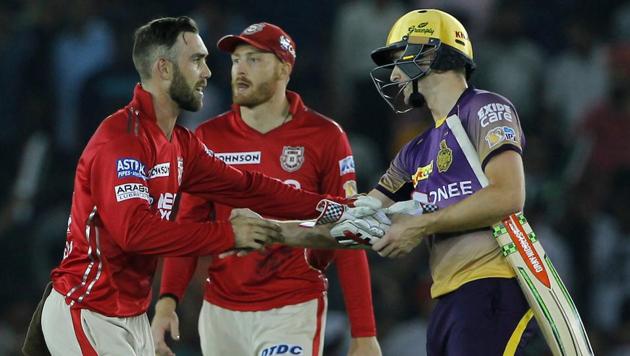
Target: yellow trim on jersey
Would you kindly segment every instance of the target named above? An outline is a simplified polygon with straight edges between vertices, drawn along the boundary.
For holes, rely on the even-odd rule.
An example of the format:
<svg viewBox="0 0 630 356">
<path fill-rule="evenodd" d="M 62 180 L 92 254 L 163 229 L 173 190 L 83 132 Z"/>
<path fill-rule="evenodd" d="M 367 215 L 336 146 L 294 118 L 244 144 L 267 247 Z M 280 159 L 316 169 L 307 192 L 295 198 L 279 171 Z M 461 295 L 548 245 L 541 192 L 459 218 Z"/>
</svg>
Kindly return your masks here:
<svg viewBox="0 0 630 356">
<path fill-rule="evenodd" d="M 533 313 L 532 309 L 528 309 L 528 310 L 518 323 L 509 340 L 504 351 L 503 356 L 514 356 L 517 348 L 521 340 L 523 334 L 529 322 L 532 318 L 534 314 Z"/>
<path fill-rule="evenodd" d="M 447 118 L 446 116 L 444 117 L 439 119 L 435 121 L 435 128 L 436 128 L 440 127 L 446 120 Z"/>
</svg>

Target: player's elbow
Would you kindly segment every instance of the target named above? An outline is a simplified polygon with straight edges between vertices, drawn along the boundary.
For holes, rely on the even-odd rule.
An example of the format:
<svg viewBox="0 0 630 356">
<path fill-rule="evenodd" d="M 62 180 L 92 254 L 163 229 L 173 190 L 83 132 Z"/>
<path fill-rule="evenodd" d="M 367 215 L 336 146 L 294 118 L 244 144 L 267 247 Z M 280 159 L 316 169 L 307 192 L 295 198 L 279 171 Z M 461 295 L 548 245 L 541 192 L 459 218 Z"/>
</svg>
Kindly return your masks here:
<svg viewBox="0 0 630 356">
<path fill-rule="evenodd" d="M 500 204 L 503 210 L 501 213 L 502 216 L 506 216 L 522 211 L 524 207 L 525 201 L 525 189 L 511 189 L 503 195 L 504 198 L 502 204 Z"/>
</svg>

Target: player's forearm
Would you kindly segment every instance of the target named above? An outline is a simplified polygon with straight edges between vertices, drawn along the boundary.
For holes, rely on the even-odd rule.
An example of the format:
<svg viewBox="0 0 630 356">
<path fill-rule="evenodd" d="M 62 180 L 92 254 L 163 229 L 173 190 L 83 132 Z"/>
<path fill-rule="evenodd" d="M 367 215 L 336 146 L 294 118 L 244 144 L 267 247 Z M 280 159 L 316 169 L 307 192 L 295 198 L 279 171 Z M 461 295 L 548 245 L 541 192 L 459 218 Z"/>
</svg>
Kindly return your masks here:
<svg viewBox="0 0 630 356">
<path fill-rule="evenodd" d="M 340 247 L 329 233 L 329 228 L 325 225 L 316 226 L 312 228 L 308 228 L 299 226 L 299 222 L 291 222 L 279 221 L 277 222 L 281 229 L 281 237 L 279 242 L 286 245 L 294 247 L 317 248 L 340 248 Z"/>
<path fill-rule="evenodd" d="M 510 214 L 520 211 L 523 207 L 524 193 L 510 191 L 501 187 L 491 185 L 473 194 L 468 198 L 434 213 L 423 215 L 416 218 L 427 221 L 423 224 L 426 228 L 425 234 L 462 231 L 491 226 Z"/>
</svg>

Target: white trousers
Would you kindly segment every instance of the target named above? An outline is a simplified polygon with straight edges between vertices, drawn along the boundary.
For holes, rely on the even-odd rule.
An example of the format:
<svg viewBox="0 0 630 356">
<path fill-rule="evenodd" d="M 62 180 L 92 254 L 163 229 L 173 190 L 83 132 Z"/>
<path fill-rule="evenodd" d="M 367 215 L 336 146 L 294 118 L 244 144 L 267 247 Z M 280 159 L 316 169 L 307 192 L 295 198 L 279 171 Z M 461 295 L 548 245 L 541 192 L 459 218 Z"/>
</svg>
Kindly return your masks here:
<svg viewBox="0 0 630 356">
<path fill-rule="evenodd" d="M 123 355 L 136 356 L 155 356 L 155 351 L 149 322 L 146 314 L 127 318 L 110 317 L 85 309 L 72 309 L 66 304 L 63 296 L 53 289 L 45 302 L 42 313 L 42 329 L 47 346 L 53 356 L 89 356 L 93 355 L 106 356 L 119 356 Z"/>
<path fill-rule="evenodd" d="M 199 330 L 202 352 L 204 356 L 226 355 L 243 356 L 273 356 L 277 355 L 288 356 L 296 355 L 313 356 L 321 356 L 323 351 L 323 342 L 326 319 L 327 303 L 327 298 L 324 296 L 302 303 L 264 311 L 244 312 L 225 309 L 204 301 L 199 318 Z"/>
</svg>

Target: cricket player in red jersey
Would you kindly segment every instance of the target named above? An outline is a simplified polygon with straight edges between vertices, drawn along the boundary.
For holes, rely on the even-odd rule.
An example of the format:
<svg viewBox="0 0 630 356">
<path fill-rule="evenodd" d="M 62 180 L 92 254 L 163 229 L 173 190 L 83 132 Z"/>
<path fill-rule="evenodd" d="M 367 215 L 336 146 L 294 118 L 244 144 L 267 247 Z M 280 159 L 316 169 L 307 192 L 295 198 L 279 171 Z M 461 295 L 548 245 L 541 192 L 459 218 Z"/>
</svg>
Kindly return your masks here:
<svg viewBox="0 0 630 356">
<path fill-rule="evenodd" d="M 208 268 L 209 277 L 205 286 L 205 297 L 199 318 L 199 331 L 203 355 L 322 355 L 327 300 L 326 296 L 327 282 L 322 270 L 334 256 L 337 267 L 351 324 L 352 338 L 349 355 L 380 355 L 373 313 L 368 263 L 364 250 L 342 250 L 313 252 L 319 264 L 314 268 L 305 260 L 305 247 L 327 243 L 313 236 L 306 240 L 293 235 L 265 250 L 242 257 L 214 258 Z M 277 178 L 289 185 L 312 191 L 337 195 L 356 195 L 354 161 L 346 135 L 338 124 L 305 106 L 298 94 L 286 89 L 296 56 L 296 46 L 290 36 L 277 26 L 267 23 L 257 23 L 248 27 L 239 35 L 224 36 L 217 44 L 219 49 L 231 54 L 233 106 L 231 110 L 200 125 L 196 131 L 197 136 L 223 161 L 245 171 L 258 171 Z M 197 258 L 166 258 L 164 265 L 161 292 L 152 326 L 158 353 L 173 355 L 164 341 L 165 330 L 170 330 L 175 340 L 179 335 L 175 310 L 177 301 L 181 299 L 197 264 Z M 231 207 L 204 202 L 201 198 L 186 195 L 183 199 L 180 218 L 190 221 L 208 221 L 211 215 L 218 219 L 228 219 Z"/>
<path fill-rule="evenodd" d="M 254 172 L 242 172 L 227 165 L 213 155 L 191 132 L 175 124 L 181 110 L 198 111 L 210 71 L 205 62 L 208 53 L 195 24 L 189 17 L 156 19 L 139 28 L 135 35 L 133 59 L 141 80 L 130 103 L 104 120 L 83 151 L 77 167 L 65 250 L 61 264 L 51 272 L 53 292 L 45 299 L 41 313 L 41 327 L 46 346 L 52 355 L 155 355 L 154 345 L 146 312 L 151 300 L 151 284 L 159 256 L 209 255 L 236 248 L 260 249 L 270 238 L 276 238 L 279 228 L 274 224 L 260 219 L 241 217 L 204 223 L 174 223 L 179 197 L 183 191 L 209 200 L 240 207 L 249 207 L 261 213 L 288 218 L 308 218 L 317 216 L 315 207 L 323 196 L 296 190 L 276 180 Z"/>
</svg>

